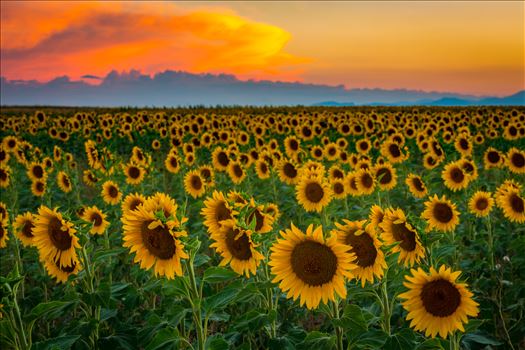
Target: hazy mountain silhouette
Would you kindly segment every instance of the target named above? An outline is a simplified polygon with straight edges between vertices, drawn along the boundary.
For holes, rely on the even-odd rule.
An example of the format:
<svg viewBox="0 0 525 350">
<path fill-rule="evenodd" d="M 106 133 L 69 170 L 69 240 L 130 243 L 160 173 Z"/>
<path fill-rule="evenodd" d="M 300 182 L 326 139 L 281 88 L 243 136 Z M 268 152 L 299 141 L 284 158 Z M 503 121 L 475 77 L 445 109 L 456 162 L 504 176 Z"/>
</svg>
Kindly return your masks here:
<svg viewBox="0 0 525 350">
<path fill-rule="evenodd" d="M 142 74 L 137 70 L 121 73 L 114 71 L 102 78 L 88 74 L 82 77 L 91 81 L 99 81 L 100 85 L 94 85 L 81 81 L 73 81 L 67 76 L 58 77 L 46 83 L 34 81 L 7 80 L 4 76 L 0 78 L 0 105 L 46 105 L 69 106 L 160 106 L 217 105 L 332 105 L 405 105 L 420 104 L 453 105 L 488 104 L 525 104 L 523 91 L 515 95 L 504 98 L 471 96 L 461 94 L 400 89 L 391 90 L 379 89 L 346 89 L 343 85 L 335 86 L 313 84 L 267 81 L 242 81 L 232 75 L 222 74 L 195 74 L 179 71 L 164 71 L 151 76 Z"/>
</svg>

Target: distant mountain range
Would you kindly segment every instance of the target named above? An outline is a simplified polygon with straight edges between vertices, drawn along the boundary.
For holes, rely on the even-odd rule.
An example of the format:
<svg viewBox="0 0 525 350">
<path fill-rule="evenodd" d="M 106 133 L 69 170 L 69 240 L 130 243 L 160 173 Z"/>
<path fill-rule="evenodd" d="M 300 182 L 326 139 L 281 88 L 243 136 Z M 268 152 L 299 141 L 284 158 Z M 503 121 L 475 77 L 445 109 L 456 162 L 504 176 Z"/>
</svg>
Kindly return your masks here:
<svg viewBox="0 0 525 350">
<path fill-rule="evenodd" d="M 113 106 L 164 107 L 198 105 L 252 105 L 256 106 L 269 105 L 306 105 L 329 106 L 374 105 L 400 106 L 405 105 L 453 106 L 491 105 L 525 105 L 525 90 L 506 97 L 477 96 L 442 92 L 428 92 L 416 90 L 396 89 L 392 90 L 380 89 L 347 89 L 342 85 L 334 86 L 313 84 L 267 81 L 242 81 L 232 75 L 220 74 L 195 74 L 179 71 L 168 70 L 151 76 L 135 71 L 120 73 L 113 71 L 103 78 L 87 74 L 82 77 L 91 81 L 98 81 L 98 85 L 89 84 L 83 81 L 73 81 L 68 76 L 59 77 L 44 83 L 33 81 L 10 80 L 0 77 L 0 105 L 100 106 L 115 107 Z"/>
</svg>

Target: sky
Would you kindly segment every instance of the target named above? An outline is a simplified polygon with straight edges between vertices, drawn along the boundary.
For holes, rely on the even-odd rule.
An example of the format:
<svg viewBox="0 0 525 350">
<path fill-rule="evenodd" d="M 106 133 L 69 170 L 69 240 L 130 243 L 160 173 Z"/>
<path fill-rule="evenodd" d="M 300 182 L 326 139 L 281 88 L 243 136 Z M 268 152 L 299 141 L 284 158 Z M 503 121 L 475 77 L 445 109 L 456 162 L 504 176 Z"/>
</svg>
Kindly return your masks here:
<svg viewBox="0 0 525 350">
<path fill-rule="evenodd" d="M 443 91 L 479 95 L 505 96 L 525 89 L 525 1 L 420 1 L 272 2 L 268 1 L 198 2 L 26 2 L 2 1 L 0 36 L 1 75 L 11 80 L 16 79 L 46 81 L 65 75 L 78 80 L 84 75 L 105 76 L 112 70 L 125 71 L 135 69 L 149 75 L 169 69 L 200 73 L 228 73 L 243 79 L 293 81 L 318 84 L 343 85 L 348 88 L 402 88 L 429 91 Z"/>
</svg>

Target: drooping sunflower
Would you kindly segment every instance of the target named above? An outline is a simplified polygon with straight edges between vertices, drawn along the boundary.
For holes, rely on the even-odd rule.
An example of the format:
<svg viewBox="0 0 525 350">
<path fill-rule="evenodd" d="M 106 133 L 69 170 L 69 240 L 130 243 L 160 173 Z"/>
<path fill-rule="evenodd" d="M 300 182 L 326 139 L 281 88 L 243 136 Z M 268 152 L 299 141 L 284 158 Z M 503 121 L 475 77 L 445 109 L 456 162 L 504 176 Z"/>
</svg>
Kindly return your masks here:
<svg viewBox="0 0 525 350">
<path fill-rule="evenodd" d="M 334 301 L 336 292 L 341 298 L 346 299 L 345 278 L 352 278 L 354 274 L 350 271 L 358 267 L 353 263 L 355 256 L 348 252 L 348 247 L 338 242 L 337 237 L 333 236 L 325 240 L 321 225 L 316 228 L 311 224 L 307 229 L 305 234 L 291 223 L 291 228 L 280 232 L 281 236 L 272 246 L 269 265 L 272 273 L 275 277 L 272 282 L 279 283 L 280 289 L 287 293 L 287 298 L 300 299 L 300 305 L 306 305 L 310 309 L 317 308 L 321 300 L 326 304 L 330 300 Z"/>
<path fill-rule="evenodd" d="M 33 233 L 34 223 L 35 218 L 31 212 L 26 212 L 26 213 L 18 215 L 15 220 L 14 225 L 14 232 L 18 239 L 22 242 L 23 246 L 28 247 L 33 245 L 34 243 L 33 239 L 34 237 Z"/>
<path fill-rule="evenodd" d="M 0 188 L 6 188 L 9 186 L 10 182 L 10 177 L 11 169 L 9 166 L 5 165 L 1 166 L 0 167 Z"/>
<path fill-rule="evenodd" d="M 68 193 L 71 192 L 72 188 L 72 184 L 68 174 L 63 171 L 60 171 L 57 175 L 57 182 L 58 186 L 64 193 Z"/>
<path fill-rule="evenodd" d="M 255 170 L 257 174 L 257 176 L 261 179 L 267 179 L 269 178 L 271 174 L 270 172 L 270 168 L 266 160 L 262 158 L 259 158 L 255 163 Z"/>
<path fill-rule="evenodd" d="M 46 182 L 41 180 L 35 180 L 37 181 L 33 181 L 31 187 L 32 194 L 38 197 L 42 197 L 45 193 L 46 189 Z"/>
<path fill-rule="evenodd" d="M 75 249 L 80 247 L 76 233 L 72 223 L 63 218 L 62 214 L 55 209 L 51 209 L 45 206 L 41 206 L 38 210 L 38 214 L 35 216 L 34 225 L 32 232 L 34 237 L 33 240 L 34 244 L 38 249 L 41 260 L 51 260 L 58 263 L 62 267 L 72 266 L 77 257 Z"/>
<path fill-rule="evenodd" d="M 134 210 L 126 212 L 122 217 L 123 227 L 123 246 L 130 248 L 130 252 L 136 252 L 134 262 L 139 263 L 142 269 L 148 270 L 154 267 L 155 276 L 165 276 L 169 279 L 173 279 L 175 275 L 182 276 L 181 259 L 187 259 L 188 255 L 184 250 L 184 245 L 178 238 L 188 235 L 185 231 L 181 229 L 181 224 L 185 221 L 185 217 L 179 220 L 176 215 L 177 206 L 173 200 L 164 194 L 158 194 L 148 199 Z"/>
<path fill-rule="evenodd" d="M 414 197 L 419 198 L 423 198 L 427 195 L 428 191 L 426 186 L 420 176 L 410 173 L 407 177 L 405 181 L 406 185 L 407 185 L 410 192 Z"/>
<path fill-rule="evenodd" d="M 213 234 L 219 232 L 222 226 L 222 222 L 226 220 L 232 219 L 236 213 L 227 200 L 222 192 L 214 191 L 212 197 L 208 197 L 204 202 L 204 206 L 201 211 L 201 215 L 204 216 L 204 224 L 207 228 L 209 233 Z"/>
<path fill-rule="evenodd" d="M 446 187 L 455 192 L 456 191 L 464 189 L 468 186 L 470 180 L 470 176 L 468 176 L 457 162 L 453 162 L 446 165 L 443 170 L 441 176 L 443 180 Z"/>
<path fill-rule="evenodd" d="M 63 266 L 58 263 L 58 261 L 54 261 L 49 259 L 43 260 L 43 264 L 46 270 L 49 275 L 57 280 L 57 283 L 64 283 L 68 281 L 69 276 L 78 274 L 78 273 L 82 268 L 78 258 L 75 257 L 71 264 L 67 266 Z"/>
<path fill-rule="evenodd" d="M 348 246 L 351 252 L 356 258 L 354 262 L 357 266 L 352 271 L 356 278 L 360 280 L 363 288 L 367 281 L 373 284 L 374 276 L 381 278 L 387 265 L 384 258 L 384 254 L 381 249 L 381 243 L 377 237 L 375 231 L 374 226 L 370 224 L 365 226 L 365 220 L 361 221 L 355 221 L 343 220 L 344 224 L 336 223 L 337 230 L 332 231 L 337 237 L 339 242 Z"/>
<path fill-rule="evenodd" d="M 85 184 L 91 187 L 94 187 L 98 181 L 98 179 L 95 175 L 90 169 L 86 169 L 83 173 L 83 180 Z"/>
<path fill-rule="evenodd" d="M 346 177 L 345 180 L 346 193 L 352 196 L 357 196 L 359 195 L 359 191 L 357 187 L 357 181 L 356 172 L 349 172 Z"/>
<path fill-rule="evenodd" d="M 296 188 L 296 197 L 298 202 L 302 205 L 305 210 L 310 212 L 315 211 L 320 212 L 323 208 L 329 204 L 332 198 L 330 186 L 328 182 L 323 177 L 311 177 L 307 178 L 303 176 L 300 180 Z"/>
<path fill-rule="evenodd" d="M 398 297 L 405 300 L 401 303 L 408 314 L 406 319 L 411 321 L 410 326 L 417 331 L 424 331 L 426 336 L 434 337 L 439 334 L 443 338 L 457 330 L 464 332 L 464 324 L 468 323 L 468 316 L 475 317 L 479 314 L 478 304 L 472 299 L 473 295 L 468 289 L 467 284 L 456 282 L 461 271 L 454 271 L 442 265 L 437 272 L 432 266 L 429 274 L 420 268 L 411 270 L 411 276 L 407 275 L 404 284 L 409 290 Z"/>
<path fill-rule="evenodd" d="M 506 159 L 507 159 L 507 165 L 510 171 L 517 174 L 525 174 L 525 151 L 517 149 L 518 148 L 513 147 L 508 151 Z"/>
<path fill-rule="evenodd" d="M 272 225 L 274 220 L 272 216 L 265 213 L 264 206 L 262 205 L 256 205 L 254 200 L 252 197 L 248 205 L 250 209 L 247 211 L 246 222 L 247 225 L 253 225 L 254 223 L 253 231 L 260 234 L 270 232 L 272 229 Z"/>
<path fill-rule="evenodd" d="M 456 209 L 456 205 L 443 195 L 441 199 L 436 195 L 425 202 L 425 209 L 420 216 L 425 219 L 427 223 L 427 232 L 435 229 L 439 231 L 446 232 L 453 231 L 459 223 L 459 213 Z"/>
<path fill-rule="evenodd" d="M 95 206 L 85 208 L 82 215 L 82 219 L 88 223 L 93 224 L 89 232 L 94 235 L 97 234 L 102 235 L 107 227 L 111 224 L 106 219 L 106 215 L 99 209 Z"/>
<path fill-rule="evenodd" d="M 191 170 L 185 175 L 184 180 L 184 186 L 186 193 L 190 194 L 194 198 L 200 197 L 205 194 L 206 188 L 205 183 L 200 174 L 197 170 Z"/>
<path fill-rule="evenodd" d="M 267 203 L 264 209 L 264 213 L 265 213 L 273 218 L 273 222 L 275 222 L 279 219 L 281 214 L 277 205 L 278 204 L 272 203 Z"/>
<path fill-rule="evenodd" d="M 502 210 L 505 217 L 509 220 L 513 222 L 521 223 L 525 222 L 525 202 L 524 198 L 520 195 L 520 189 L 512 186 L 507 186 L 504 188 L 499 190 L 496 195 L 496 202 Z"/>
<path fill-rule="evenodd" d="M 240 184 L 246 177 L 246 173 L 243 167 L 239 161 L 231 161 L 228 167 L 228 173 L 231 179 L 234 184 Z"/>
<path fill-rule="evenodd" d="M 473 214 L 478 217 L 484 217 L 488 215 L 492 209 L 494 204 L 494 200 L 491 195 L 491 193 L 482 191 L 477 191 L 470 199 L 468 203 L 469 211 Z"/>
<path fill-rule="evenodd" d="M 256 250 L 257 245 L 251 240 L 252 232 L 236 226 L 235 220 L 227 220 L 222 222 L 221 229 L 216 233 L 210 236 L 215 242 L 210 245 L 223 257 L 219 266 L 224 266 L 228 264 L 236 273 L 249 277 L 250 274 L 255 275 L 258 266 L 263 259 L 264 261 L 264 256 Z"/>
<path fill-rule="evenodd" d="M 102 189 L 101 195 L 102 195 L 104 201 L 108 204 L 115 205 L 119 203 L 122 197 L 122 193 L 119 188 L 117 184 L 115 182 L 108 180 L 103 184 Z"/>
<path fill-rule="evenodd" d="M 375 204 L 370 208 L 370 211 L 368 219 L 373 228 L 378 232 L 382 232 L 382 228 L 381 230 L 380 225 L 382 223 L 384 216 L 384 211 L 379 205 Z"/>
<path fill-rule="evenodd" d="M 126 183 L 133 185 L 137 185 L 141 183 L 144 179 L 146 171 L 145 172 L 144 168 L 138 165 L 131 163 L 129 163 L 123 166 L 124 170 L 124 173 L 126 177 Z"/>
<path fill-rule="evenodd" d="M 9 240 L 8 233 L 8 221 L 7 217 L 0 219 L 0 248 L 5 248 L 7 245 L 7 241 Z"/>
<path fill-rule="evenodd" d="M 128 194 L 124 199 L 122 203 L 122 213 L 124 214 L 128 212 L 129 211 L 135 210 L 139 205 L 143 204 L 146 200 L 146 199 L 143 195 L 138 193 L 133 193 L 135 194 Z"/>
<path fill-rule="evenodd" d="M 399 243 L 391 248 L 393 253 L 399 252 L 398 262 L 402 262 L 406 266 L 412 266 L 425 256 L 425 250 L 421 243 L 418 232 L 416 230 L 407 220 L 404 212 L 400 209 L 386 209 L 382 222 L 379 226 L 382 230 L 382 240 L 388 245 Z"/>
<path fill-rule="evenodd" d="M 173 152 L 169 152 L 168 156 L 166 158 L 165 163 L 164 163 L 167 170 L 171 173 L 175 174 L 179 172 L 180 168 L 180 160 L 177 154 Z"/>
</svg>

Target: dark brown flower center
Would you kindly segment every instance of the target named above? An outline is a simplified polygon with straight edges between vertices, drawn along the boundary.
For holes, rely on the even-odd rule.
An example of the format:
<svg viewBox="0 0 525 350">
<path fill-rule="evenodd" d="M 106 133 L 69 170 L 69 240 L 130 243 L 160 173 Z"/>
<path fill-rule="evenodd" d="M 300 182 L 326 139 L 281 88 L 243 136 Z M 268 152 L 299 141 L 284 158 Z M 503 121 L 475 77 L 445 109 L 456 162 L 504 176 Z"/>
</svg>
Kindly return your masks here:
<svg viewBox="0 0 525 350">
<path fill-rule="evenodd" d="M 115 186 L 111 185 L 110 185 L 108 189 L 108 193 L 111 198 L 117 198 L 118 196 L 118 190 Z"/>
<path fill-rule="evenodd" d="M 396 224 L 392 223 L 392 233 L 395 240 L 401 242 L 399 245 L 402 249 L 407 251 L 411 251 L 415 250 L 416 246 L 416 233 L 412 230 L 407 227 L 406 223 L 402 223 Z"/>
<path fill-rule="evenodd" d="M 461 295 L 457 288 L 449 281 L 442 279 L 438 279 L 427 283 L 423 286 L 420 297 L 422 301 L 423 305 L 427 312 L 437 317 L 446 317 L 452 315 L 460 305 L 461 301 Z"/>
<path fill-rule="evenodd" d="M 33 231 L 34 226 L 33 222 L 28 220 L 28 221 L 25 222 L 22 229 L 22 233 L 25 237 L 32 238 L 33 236 L 32 229 Z"/>
<path fill-rule="evenodd" d="M 178 165 L 178 161 L 176 157 L 172 156 L 169 161 L 171 166 L 171 167 L 176 168 L 177 168 Z"/>
<path fill-rule="evenodd" d="M 338 195 L 344 193 L 344 185 L 342 183 L 338 182 L 336 182 L 335 184 L 334 182 L 333 189 L 334 193 Z"/>
<path fill-rule="evenodd" d="M 37 182 L 36 183 L 35 187 L 37 191 L 38 192 L 43 192 L 45 188 L 44 187 L 44 183 L 39 181 Z"/>
<path fill-rule="evenodd" d="M 468 141 L 464 139 L 460 139 L 460 140 L 459 144 L 461 149 L 466 150 L 470 149 L 469 148 L 469 144 Z"/>
<path fill-rule="evenodd" d="M 268 168 L 266 164 L 267 163 L 261 162 L 259 168 L 262 173 L 265 174 L 268 172 Z"/>
<path fill-rule="evenodd" d="M 323 188 L 320 184 L 316 182 L 311 182 L 313 183 L 308 183 L 305 188 L 305 195 L 308 201 L 315 203 L 316 203 L 320 202 L 323 198 L 324 196 L 324 192 Z"/>
<path fill-rule="evenodd" d="M 99 213 L 95 212 L 91 215 L 90 219 L 90 223 L 91 221 L 93 223 L 95 227 L 101 226 L 103 221 L 102 217 Z"/>
<path fill-rule="evenodd" d="M 74 262 L 73 261 L 71 266 L 61 266 L 60 262 L 59 261 L 55 261 L 56 266 L 63 272 L 67 273 L 71 273 L 75 270 L 76 266 L 76 263 Z"/>
<path fill-rule="evenodd" d="M 130 178 L 134 179 L 138 179 L 140 177 L 141 173 L 140 169 L 139 168 L 135 166 L 131 166 L 128 170 L 128 174 Z"/>
<path fill-rule="evenodd" d="M 202 188 L 202 182 L 200 176 L 193 175 L 190 180 L 191 186 L 193 189 L 198 191 L 199 190 Z"/>
<path fill-rule="evenodd" d="M 423 192 L 424 190 L 423 184 L 421 180 L 417 177 L 414 177 L 412 180 L 412 182 L 415 188 L 418 192 Z"/>
<path fill-rule="evenodd" d="M 352 232 L 348 232 L 346 236 L 345 243 L 351 247 L 351 251 L 356 255 L 356 263 L 361 267 L 366 267 L 370 266 L 374 264 L 377 256 L 377 251 L 374 245 L 373 239 L 367 233 L 363 233 L 360 235 L 355 235 L 356 230 L 352 230 Z"/>
<path fill-rule="evenodd" d="M 44 171 L 42 167 L 43 166 L 37 165 L 33 167 L 32 172 L 35 177 L 35 178 L 39 179 L 43 178 L 44 172 Z"/>
<path fill-rule="evenodd" d="M 433 215 L 436 220 L 442 223 L 446 223 L 450 222 L 453 218 L 453 211 L 451 207 L 446 203 L 436 203 L 434 206 L 433 211 Z"/>
<path fill-rule="evenodd" d="M 336 256 L 330 247 L 320 243 L 308 240 L 297 244 L 293 250 L 291 256 L 291 265 L 292 269 L 299 279 L 308 285 L 313 286 L 319 286 L 331 281 L 336 273 L 338 261 Z"/>
<path fill-rule="evenodd" d="M 69 188 L 70 186 L 70 182 L 67 176 L 64 175 L 62 178 L 62 182 L 65 188 Z"/>
<path fill-rule="evenodd" d="M 510 204 L 514 212 L 519 213 L 523 213 L 524 211 L 524 200 L 518 195 L 514 193 L 514 194 L 511 195 L 510 200 Z"/>
<path fill-rule="evenodd" d="M 286 163 L 283 167 L 283 171 L 286 176 L 290 178 L 295 178 L 297 175 L 297 171 L 294 166 L 290 163 Z"/>
<path fill-rule="evenodd" d="M 522 154 L 518 153 L 513 153 L 511 157 L 511 161 L 514 166 L 518 168 L 520 168 L 524 167 L 525 163 L 525 158 Z"/>
<path fill-rule="evenodd" d="M 463 172 L 460 168 L 454 167 L 450 172 L 450 177 L 452 180 L 454 182 L 459 184 L 462 183 L 465 177 Z"/>
<path fill-rule="evenodd" d="M 243 171 L 241 167 L 237 164 L 235 164 L 233 168 L 233 172 L 236 177 L 239 178 L 243 176 Z"/>
<path fill-rule="evenodd" d="M 238 229 L 230 229 L 226 235 L 226 243 L 228 250 L 236 259 L 241 260 L 249 260 L 252 256 L 251 248 L 251 244 L 248 236 L 244 232 L 239 238 L 235 239 L 240 233 Z"/>
<path fill-rule="evenodd" d="M 373 185 L 373 179 L 371 175 L 365 172 L 361 177 L 361 184 L 367 189 L 371 188 Z"/>
<path fill-rule="evenodd" d="M 486 209 L 488 207 L 489 203 L 487 199 L 488 198 L 480 197 L 482 198 L 478 198 L 475 204 L 476 208 L 477 209 L 481 211 Z"/>
<path fill-rule="evenodd" d="M 332 174 L 333 178 L 339 179 L 343 179 L 344 177 L 344 175 L 342 171 L 338 169 L 334 169 L 333 171 L 332 169 Z"/>
<path fill-rule="evenodd" d="M 255 226 L 255 231 L 259 231 L 263 226 L 264 222 L 264 216 L 260 213 L 258 209 L 255 209 L 253 212 L 248 215 L 247 219 L 247 223 L 250 224 L 254 219 L 255 216 L 256 225 Z"/>
<path fill-rule="evenodd" d="M 62 224 L 60 220 L 56 217 L 52 217 L 49 222 L 48 227 L 48 234 L 54 246 L 58 249 L 62 251 L 67 250 L 71 247 L 72 242 L 72 238 L 69 234 L 68 230 L 62 230 Z"/>
<path fill-rule="evenodd" d="M 224 152 L 220 152 L 217 157 L 217 159 L 220 165 L 223 165 L 221 166 L 225 167 L 229 164 L 229 160 L 228 155 Z"/>
<path fill-rule="evenodd" d="M 395 158 L 397 158 L 401 156 L 401 151 L 400 153 L 399 146 L 396 144 L 394 143 L 389 146 L 389 151 L 391 155 Z"/>
<path fill-rule="evenodd" d="M 154 221 L 149 220 L 143 223 L 141 230 L 142 238 L 143 243 L 148 250 L 152 254 L 158 258 L 163 260 L 172 258 L 176 251 L 175 241 L 173 237 L 170 233 L 168 229 L 162 225 L 157 227 L 152 230 L 147 227 Z"/>
<path fill-rule="evenodd" d="M 6 181 L 8 177 L 7 172 L 3 169 L 0 168 L 0 181 Z"/>
<path fill-rule="evenodd" d="M 142 200 L 138 199 L 133 199 L 130 204 L 129 207 L 130 210 L 135 210 L 139 205 L 143 203 Z"/>
<path fill-rule="evenodd" d="M 488 159 L 490 163 L 494 163 L 494 164 L 499 162 L 501 158 L 500 157 L 499 152 L 495 151 L 489 151 L 487 155 L 487 159 Z"/>
<path fill-rule="evenodd" d="M 379 182 L 384 185 L 385 185 L 389 184 L 392 180 L 392 174 L 389 168 L 379 168 L 376 174 L 377 178 L 379 178 Z"/>
<path fill-rule="evenodd" d="M 220 221 L 227 220 L 231 219 L 231 211 L 226 207 L 226 203 L 222 201 L 216 206 L 215 211 L 215 219 L 219 225 Z"/>
<path fill-rule="evenodd" d="M 295 151 L 299 148 L 299 144 L 298 144 L 297 140 L 291 139 L 289 142 L 289 147 L 294 151 Z"/>
</svg>

